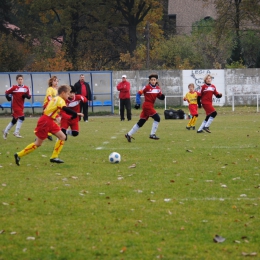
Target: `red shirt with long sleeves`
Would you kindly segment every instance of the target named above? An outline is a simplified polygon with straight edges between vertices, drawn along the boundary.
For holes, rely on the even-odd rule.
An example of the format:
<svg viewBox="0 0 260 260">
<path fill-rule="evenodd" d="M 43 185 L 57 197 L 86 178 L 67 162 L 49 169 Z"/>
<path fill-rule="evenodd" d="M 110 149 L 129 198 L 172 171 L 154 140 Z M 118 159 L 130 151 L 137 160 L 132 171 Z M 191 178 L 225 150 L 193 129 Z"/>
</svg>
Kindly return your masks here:
<svg viewBox="0 0 260 260">
<path fill-rule="evenodd" d="M 126 81 L 124 81 L 120 82 L 117 86 L 117 90 L 120 91 L 119 98 L 122 99 L 130 99 L 130 82 Z"/>
</svg>

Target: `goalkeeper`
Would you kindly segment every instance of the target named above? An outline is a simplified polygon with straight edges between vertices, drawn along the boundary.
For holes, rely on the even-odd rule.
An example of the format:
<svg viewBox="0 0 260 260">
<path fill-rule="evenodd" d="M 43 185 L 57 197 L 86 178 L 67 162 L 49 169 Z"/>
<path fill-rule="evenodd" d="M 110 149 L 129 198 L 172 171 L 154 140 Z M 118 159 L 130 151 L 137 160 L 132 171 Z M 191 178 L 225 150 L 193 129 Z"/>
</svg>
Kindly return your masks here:
<svg viewBox="0 0 260 260">
<path fill-rule="evenodd" d="M 217 113 L 215 109 L 212 104 L 212 98 L 214 94 L 217 98 L 222 98 L 222 94 L 218 92 L 217 91 L 216 87 L 212 84 L 211 85 L 212 79 L 211 74 L 210 76 L 209 74 L 205 76 L 204 81 L 205 84 L 201 86 L 201 89 L 198 100 L 198 107 L 201 108 L 201 104 L 204 109 L 206 113 L 206 117 L 204 121 L 202 123 L 197 132 L 198 133 L 203 133 L 203 130 L 209 133 L 211 133 L 209 127 L 217 115 Z"/>
<path fill-rule="evenodd" d="M 131 143 L 132 135 L 137 132 L 138 129 L 142 127 L 149 118 L 151 116 L 154 120 L 149 138 L 154 140 L 158 140 L 159 138 L 156 134 L 157 129 L 160 121 L 160 117 L 159 115 L 154 108 L 154 104 L 157 98 L 161 100 L 165 100 L 165 96 L 166 95 L 162 94 L 160 87 L 158 83 L 158 75 L 156 74 L 151 74 L 149 77 L 149 84 L 147 85 L 141 90 L 136 94 L 136 103 L 135 108 L 138 109 L 140 108 L 141 100 L 141 95 L 144 94 L 144 98 L 145 98 L 144 102 L 142 106 L 142 111 L 140 115 L 140 119 L 127 134 L 125 134 L 126 139 Z"/>
</svg>

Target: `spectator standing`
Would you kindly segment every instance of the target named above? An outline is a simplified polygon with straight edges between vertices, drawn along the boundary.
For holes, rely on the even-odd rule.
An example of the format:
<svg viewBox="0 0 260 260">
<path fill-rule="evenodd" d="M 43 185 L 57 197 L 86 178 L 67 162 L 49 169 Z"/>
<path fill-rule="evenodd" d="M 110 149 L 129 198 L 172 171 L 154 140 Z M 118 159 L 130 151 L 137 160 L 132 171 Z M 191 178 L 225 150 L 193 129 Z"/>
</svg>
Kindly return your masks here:
<svg viewBox="0 0 260 260">
<path fill-rule="evenodd" d="M 85 83 L 85 78 L 83 74 L 81 74 L 80 77 L 79 81 L 74 84 L 75 90 L 76 90 L 76 94 L 83 95 L 81 96 L 86 97 L 87 101 L 86 103 L 82 102 L 80 104 L 80 111 L 82 111 L 84 115 L 83 119 L 84 119 L 85 122 L 88 122 L 88 101 L 92 101 L 92 95 L 91 91 L 90 86 L 86 81 Z M 81 119 L 82 118 L 78 119 L 81 120 Z"/>
<path fill-rule="evenodd" d="M 130 81 L 129 83 L 126 79 L 127 77 L 126 75 L 122 75 L 122 81 L 117 85 L 117 89 L 120 93 L 119 92 L 120 106 L 120 115 L 121 121 L 123 121 L 125 120 L 124 115 L 124 111 L 126 108 L 127 114 L 127 118 L 129 122 L 131 119 L 131 111 L 130 92 Z"/>
</svg>

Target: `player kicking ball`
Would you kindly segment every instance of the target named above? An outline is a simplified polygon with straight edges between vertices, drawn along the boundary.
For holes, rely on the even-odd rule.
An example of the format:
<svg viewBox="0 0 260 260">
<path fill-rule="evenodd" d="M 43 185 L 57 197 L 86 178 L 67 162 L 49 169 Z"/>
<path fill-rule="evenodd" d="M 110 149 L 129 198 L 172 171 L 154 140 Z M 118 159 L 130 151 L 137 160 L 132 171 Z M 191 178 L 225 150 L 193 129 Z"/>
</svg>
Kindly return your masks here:
<svg viewBox="0 0 260 260">
<path fill-rule="evenodd" d="M 84 115 L 81 113 L 77 113 L 67 107 L 65 102 L 68 98 L 70 93 L 70 87 L 67 85 L 63 85 L 58 88 L 58 96 L 50 100 L 46 108 L 44 109 L 43 114 L 39 119 L 37 125 L 35 129 L 36 141 L 30 144 L 21 151 L 14 154 L 15 161 L 18 166 L 20 165 L 20 158 L 32 152 L 42 145 L 43 141 L 48 137 L 48 133 L 52 133 L 54 135 L 58 138 L 55 145 L 52 155 L 49 162 L 56 163 L 64 163 L 64 161 L 58 158 L 58 156 L 63 148 L 64 142 L 66 138 L 65 134 L 61 130 L 61 129 L 55 121 L 56 118 L 59 112 L 62 110 L 73 116 L 70 118 L 77 118 L 75 117 Z"/>
<path fill-rule="evenodd" d="M 205 84 L 201 86 L 200 97 L 198 100 L 198 104 L 199 108 L 203 107 L 206 113 L 206 117 L 205 119 L 202 123 L 197 132 L 198 133 L 203 133 L 203 130 L 209 133 L 211 133 L 209 127 L 217 115 L 217 113 L 215 109 L 212 104 L 212 98 L 214 94 L 217 98 L 222 98 L 222 94 L 218 92 L 217 91 L 216 87 L 212 84 L 211 85 L 212 79 L 211 75 L 208 74 L 204 79 Z"/>
<path fill-rule="evenodd" d="M 149 77 L 149 84 L 147 85 L 141 90 L 136 94 L 136 103 L 135 108 L 138 109 L 140 108 L 141 100 L 141 95 L 144 94 L 144 98 L 145 98 L 144 102 L 142 106 L 142 111 L 140 115 L 140 120 L 133 127 L 125 136 L 128 142 L 131 142 L 132 136 L 132 135 L 138 131 L 138 129 L 142 127 L 149 118 L 151 116 L 154 120 L 149 138 L 155 140 L 159 140 L 159 137 L 155 135 L 160 121 L 160 117 L 159 115 L 154 108 L 154 104 L 157 98 L 161 100 L 165 100 L 165 96 L 166 95 L 162 94 L 158 81 L 158 75 L 156 74 L 151 74 Z"/>
</svg>

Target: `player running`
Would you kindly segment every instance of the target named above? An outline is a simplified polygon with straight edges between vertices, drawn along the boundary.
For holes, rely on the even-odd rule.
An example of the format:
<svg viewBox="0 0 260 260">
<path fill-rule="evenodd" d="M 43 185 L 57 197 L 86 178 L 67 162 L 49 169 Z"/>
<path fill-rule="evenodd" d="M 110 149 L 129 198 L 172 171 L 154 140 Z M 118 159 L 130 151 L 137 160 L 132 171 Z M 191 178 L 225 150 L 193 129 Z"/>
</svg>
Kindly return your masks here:
<svg viewBox="0 0 260 260">
<path fill-rule="evenodd" d="M 157 129 L 160 121 L 160 117 L 156 110 L 154 108 L 154 104 L 157 98 L 161 100 L 165 100 L 165 96 L 166 95 L 162 94 L 160 87 L 158 83 L 158 75 L 156 74 L 151 74 L 149 77 L 149 84 L 146 86 L 136 94 L 136 103 L 135 108 L 138 109 L 140 108 L 141 99 L 141 95 L 144 94 L 145 99 L 143 104 L 142 107 L 142 111 L 140 115 L 140 119 L 137 124 L 136 123 L 133 127 L 125 136 L 129 143 L 130 141 L 131 143 L 132 136 L 138 129 L 142 127 L 149 118 L 151 116 L 154 120 L 149 138 L 154 140 L 158 140 L 159 138 L 156 134 Z"/>
</svg>

